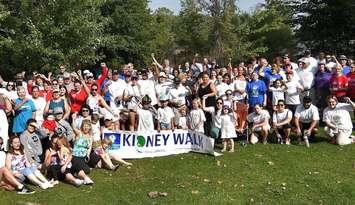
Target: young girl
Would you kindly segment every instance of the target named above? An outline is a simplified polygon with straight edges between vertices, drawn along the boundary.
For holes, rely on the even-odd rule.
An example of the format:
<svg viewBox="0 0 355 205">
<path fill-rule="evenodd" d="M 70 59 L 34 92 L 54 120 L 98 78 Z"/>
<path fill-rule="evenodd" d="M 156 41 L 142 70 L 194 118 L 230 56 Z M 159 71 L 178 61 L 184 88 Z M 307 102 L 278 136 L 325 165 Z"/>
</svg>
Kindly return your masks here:
<svg viewBox="0 0 355 205">
<path fill-rule="evenodd" d="M 67 169 L 70 169 L 72 165 L 71 162 L 72 157 L 70 144 L 68 142 L 65 137 L 62 136 L 58 138 L 57 143 L 59 149 L 58 154 L 60 160 L 61 170 L 62 173 L 65 173 Z"/>
<path fill-rule="evenodd" d="M 186 106 L 182 106 L 178 111 L 179 111 L 178 121 L 177 125 L 178 129 L 182 129 L 186 130 L 188 129 L 187 120 L 187 110 Z"/>
<path fill-rule="evenodd" d="M 229 89 L 225 92 L 226 98 L 224 101 L 224 106 L 227 106 L 228 108 L 233 109 L 233 104 L 234 106 L 233 99 L 232 90 Z"/>
<path fill-rule="evenodd" d="M 277 109 L 277 104 L 279 100 L 284 100 L 286 88 L 283 84 L 281 80 L 282 79 L 278 79 L 274 81 L 273 81 L 272 85 L 270 82 L 270 86 L 269 89 L 272 94 L 272 100 L 273 110 L 276 111 Z"/>
<path fill-rule="evenodd" d="M 236 119 L 235 112 L 234 112 L 227 106 L 223 106 L 223 109 L 221 117 L 221 137 L 223 140 L 223 149 L 220 151 L 224 152 L 228 150 L 227 149 L 228 143 L 230 143 L 230 147 L 229 152 L 234 152 L 234 142 L 233 138 L 237 138 L 235 127 L 236 123 Z"/>
<path fill-rule="evenodd" d="M 171 107 L 168 106 L 168 100 L 167 96 L 161 96 L 160 101 L 161 106 L 162 107 L 158 108 L 157 114 L 158 114 L 157 118 L 158 122 L 157 127 L 158 132 L 161 130 L 174 130 L 174 118 L 175 116 L 173 111 Z"/>
<path fill-rule="evenodd" d="M 37 168 L 36 166 L 31 166 L 24 154 L 23 147 L 23 145 L 21 145 L 19 137 L 15 136 L 14 136 L 9 139 L 9 151 L 6 157 L 6 162 L 5 164 L 7 168 L 13 172 L 14 176 L 22 181 L 24 181 L 26 177 L 29 180 L 34 184 L 42 188 L 42 189 L 46 189 L 54 186 L 50 183 L 41 173 Z"/>
<path fill-rule="evenodd" d="M 188 123 L 189 129 L 191 129 L 198 132 L 204 133 L 204 123 L 206 120 L 205 115 L 202 109 L 201 108 L 202 106 L 199 98 L 195 98 L 192 102 L 192 110 L 190 111 L 189 118 L 189 125 Z"/>
<path fill-rule="evenodd" d="M 107 152 L 107 150 L 112 144 L 112 143 L 111 139 L 108 138 L 104 138 L 99 145 L 95 148 L 93 150 L 90 155 L 90 159 L 88 163 L 89 165 L 90 166 L 94 168 L 102 168 L 103 165 L 110 169 L 115 171 L 118 169 L 119 165 L 113 165 L 113 164 L 110 157 Z"/>
<path fill-rule="evenodd" d="M 115 131 L 115 126 L 112 120 L 113 119 L 105 119 L 105 126 L 106 127 L 102 128 L 102 133 Z M 123 164 L 127 166 L 131 166 L 133 164 L 126 161 L 119 157 L 116 153 L 110 152 L 105 151 L 108 153 L 108 154 L 110 158 L 111 159 Z"/>
</svg>

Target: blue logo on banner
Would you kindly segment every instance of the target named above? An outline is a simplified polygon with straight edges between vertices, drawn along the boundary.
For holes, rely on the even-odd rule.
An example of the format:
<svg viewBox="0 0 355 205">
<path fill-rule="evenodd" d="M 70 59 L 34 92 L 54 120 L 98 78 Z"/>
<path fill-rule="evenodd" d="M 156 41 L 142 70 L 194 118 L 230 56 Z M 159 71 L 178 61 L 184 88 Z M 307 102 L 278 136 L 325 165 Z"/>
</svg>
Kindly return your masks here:
<svg viewBox="0 0 355 205">
<path fill-rule="evenodd" d="M 110 148 L 108 149 L 112 150 L 116 150 L 120 149 L 121 143 L 121 134 L 119 133 L 104 133 L 104 138 L 109 138 L 112 142 L 112 144 Z"/>
</svg>

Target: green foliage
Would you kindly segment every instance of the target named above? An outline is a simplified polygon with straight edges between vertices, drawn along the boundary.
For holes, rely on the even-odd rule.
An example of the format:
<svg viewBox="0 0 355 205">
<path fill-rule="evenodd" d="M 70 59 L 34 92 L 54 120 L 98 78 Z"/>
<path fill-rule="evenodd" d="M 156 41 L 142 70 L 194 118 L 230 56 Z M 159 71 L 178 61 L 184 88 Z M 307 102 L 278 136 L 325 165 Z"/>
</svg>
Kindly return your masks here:
<svg viewBox="0 0 355 205">
<path fill-rule="evenodd" d="M 154 38 L 152 42 L 153 50 L 156 55 L 162 58 L 168 58 L 172 56 L 176 48 L 176 35 L 174 31 L 174 27 L 176 24 L 177 16 L 174 15 L 172 11 L 166 8 L 158 8 L 153 14 L 153 30 Z"/>
<path fill-rule="evenodd" d="M 176 34 L 176 39 L 177 43 L 184 51 L 186 56 L 192 56 L 196 53 L 206 54 L 210 48 L 209 41 L 208 37 L 210 32 L 210 27 L 208 22 L 208 18 L 203 14 L 201 9 L 197 7 L 193 0 L 182 0 L 181 2 L 182 6 L 182 10 L 180 11 L 174 31 Z"/>
<path fill-rule="evenodd" d="M 338 54 L 354 54 L 355 52 L 354 40 L 355 26 L 354 22 L 355 20 L 355 12 L 354 14 L 355 5 L 353 0 L 310 0 L 302 3 L 296 7 L 299 14 L 295 20 L 295 24 L 299 27 L 297 34 L 302 42 L 304 42 L 306 46 L 314 49 L 315 50 Z"/>
<path fill-rule="evenodd" d="M 97 55 L 97 49 L 101 46 L 101 42 L 103 27 L 99 17 L 100 13 L 99 9 L 100 1 L 88 1 L 84 0 L 76 1 L 67 0 L 55 1 L 36 1 L 18 0 L 8 1 L 2 0 L 3 6 L 2 11 L 11 13 L 1 20 L 2 29 L 6 31 L 1 34 L 0 44 L 1 66 L 7 70 L 18 71 L 25 69 L 29 71 L 48 69 L 58 66 L 58 64 L 63 63 L 73 66 L 80 62 L 83 65 L 95 64 L 102 56 Z"/>
<path fill-rule="evenodd" d="M 101 9 L 105 24 L 104 34 L 105 42 L 102 50 L 106 55 L 106 61 L 117 64 L 126 63 L 130 62 L 141 65 L 144 65 L 148 59 L 152 50 L 152 46 L 151 42 L 154 38 L 153 31 L 154 27 L 153 18 L 148 8 L 148 4 L 147 0 L 131 0 L 127 1 L 119 0 L 105 0 Z"/>
</svg>

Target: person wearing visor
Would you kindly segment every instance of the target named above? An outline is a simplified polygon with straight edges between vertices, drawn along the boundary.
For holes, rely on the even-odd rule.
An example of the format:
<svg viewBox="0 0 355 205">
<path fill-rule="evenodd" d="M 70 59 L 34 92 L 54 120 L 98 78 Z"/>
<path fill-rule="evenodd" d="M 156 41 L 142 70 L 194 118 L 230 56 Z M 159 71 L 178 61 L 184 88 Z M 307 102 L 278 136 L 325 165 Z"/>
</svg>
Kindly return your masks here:
<svg viewBox="0 0 355 205">
<path fill-rule="evenodd" d="M 314 105 L 313 105 L 310 97 L 306 95 L 303 99 L 303 103 L 297 106 L 294 116 L 295 118 L 294 120 L 296 128 L 296 133 L 298 137 L 298 140 L 300 143 L 302 135 L 307 147 L 309 147 L 309 139 L 313 141 L 315 136 L 314 136 L 318 128 L 319 116 L 318 108 Z"/>
</svg>

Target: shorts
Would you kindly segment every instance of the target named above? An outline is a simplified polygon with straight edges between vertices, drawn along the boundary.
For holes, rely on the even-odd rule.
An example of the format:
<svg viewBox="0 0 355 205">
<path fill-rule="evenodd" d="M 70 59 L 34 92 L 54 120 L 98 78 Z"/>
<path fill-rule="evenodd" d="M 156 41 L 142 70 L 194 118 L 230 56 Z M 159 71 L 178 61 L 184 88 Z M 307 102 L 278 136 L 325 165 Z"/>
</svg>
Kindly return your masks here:
<svg viewBox="0 0 355 205">
<path fill-rule="evenodd" d="M 37 170 L 37 166 L 30 166 L 32 167 L 27 167 L 23 169 L 19 170 L 18 171 L 23 175 L 27 177 L 32 174 L 35 174 L 33 173 Z"/>
<path fill-rule="evenodd" d="M 101 157 L 94 151 L 93 150 L 90 154 L 90 160 L 88 161 L 88 165 L 93 168 L 95 168 L 98 163 L 101 159 Z"/>
<path fill-rule="evenodd" d="M 85 159 L 87 158 L 83 157 L 79 157 L 73 156 L 72 161 L 71 173 L 80 173 L 78 172 L 83 171 L 86 173 L 84 174 L 89 174 L 90 172 L 90 168 L 86 162 Z"/>
<path fill-rule="evenodd" d="M 170 123 L 166 123 L 160 122 L 159 125 L 160 123 L 160 128 L 164 130 L 170 130 L 171 128 L 171 124 Z"/>
</svg>

